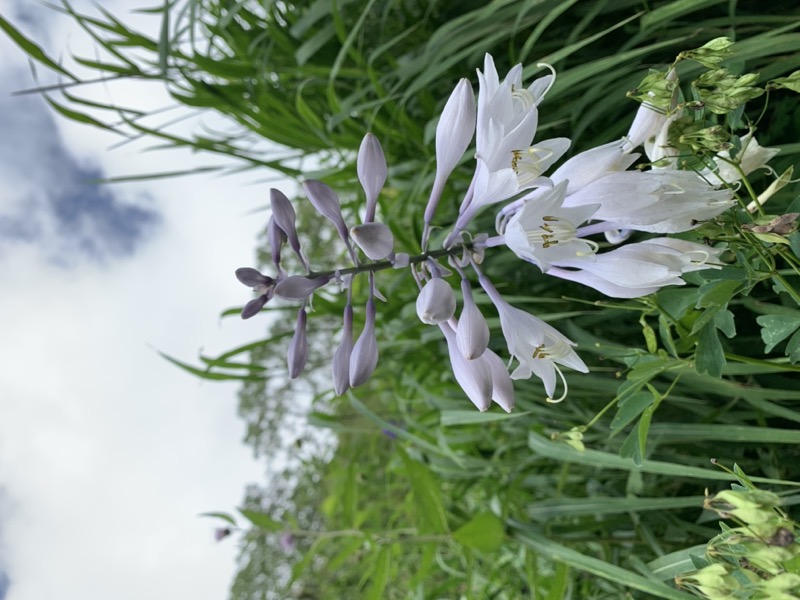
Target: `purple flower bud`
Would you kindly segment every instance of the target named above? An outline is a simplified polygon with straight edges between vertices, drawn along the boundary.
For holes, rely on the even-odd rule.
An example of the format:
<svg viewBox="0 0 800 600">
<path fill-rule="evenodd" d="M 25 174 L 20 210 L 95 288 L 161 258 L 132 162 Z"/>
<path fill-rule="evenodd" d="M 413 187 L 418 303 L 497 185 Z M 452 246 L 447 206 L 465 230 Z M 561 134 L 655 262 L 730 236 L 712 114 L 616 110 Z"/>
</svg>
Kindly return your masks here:
<svg viewBox="0 0 800 600">
<path fill-rule="evenodd" d="M 220 541 L 225 538 L 232 534 L 232 530 L 226 527 L 224 528 L 216 528 L 214 532 L 214 537 L 216 541 Z"/>
<path fill-rule="evenodd" d="M 380 143 L 377 137 L 371 133 L 367 133 L 361 143 L 357 160 L 357 171 L 359 180 L 366 194 L 366 211 L 364 223 L 369 223 L 374 221 L 377 200 L 387 178 L 387 163 Z"/>
<path fill-rule="evenodd" d="M 339 200 L 337 194 L 327 185 L 322 182 L 314 180 L 306 180 L 303 184 L 307 196 L 316 210 L 323 216 L 333 223 L 336 228 L 339 235 L 345 243 L 349 251 L 352 253 L 352 249 L 349 242 L 349 234 L 342 215 Z"/>
<path fill-rule="evenodd" d="M 367 381 L 375 370 L 378 360 L 378 350 L 375 329 L 376 309 L 374 301 L 370 296 L 366 306 L 366 316 L 364 328 L 354 346 L 351 357 L 349 372 L 350 386 L 358 387 Z"/>
<path fill-rule="evenodd" d="M 270 190 L 270 198 L 273 218 L 278 227 L 284 232 L 293 250 L 300 260 L 306 270 L 309 270 L 308 261 L 302 253 L 299 240 L 296 229 L 296 214 L 289 199 L 280 191 L 274 188 Z"/>
<path fill-rule="evenodd" d="M 353 338 L 353 311 L 352 306 L 348 303 L 344 309 L 342 339 L 334 354 L 332 366 L 334 387 L 336 394 L 340 396 L 344 394 L 350 386 L 349 374 L 351 357 L 354 345 Z"/>
<path fill-rule="evenodd" d="M 453 317 L 456 307 L 456 300 L 452 289 L 446 281 L 438 277 L 434 277 L 428 281 L 422 289 L 417 299 L 416 304 L 417 314 L 422 322 L 431 325 L 443 323 Z"/>
<path fill-rule="evenodd" d="M 288 355 L 288 367 L 291 380 L 297 378 L 301 373 L 305 366 L 308 356 L 308 348 L 306 330 L 307 316 L 304 306 L 298 312 L 295 331 L 289 346 Z"/>
<path fill-rule="evenodd" d="M 470 285 L 468 279 L 462 279 L 461 284 L 463 299 L 463 309 L 456 330 L 456 339 L 459 350 L 466 359 L 471 360 L 482 356 L 488 345 L 490 334 L 488 326 L 484 317 L 474 302 Z"/>
<path fill-rule="evenodd" d="M 285 232 L 279 227 L 275 221 L 274 216 L 270 216 L 270 217 L 267 229 L 267 234 L 272 256 L 273 263 L 274 263 L 279 274 L 282 270 L 280 263 L 281 261 L 281 249 L 287 240 Z"/>
<path fill-rule="evenodd" d="M 246 286 L 256 289 L 273 285 L 274 281 L 273 279 L 260 273 L 257 269 L 247 267 L 236 269 L 235 274 L 238 280 Z"/>
<path fill-rule="evenodd" d="M 258 314 L 270 298 L 268 294 L 264 294 L 248 302 L 244 307 L 241 314 L 241 319 L 248 319 Z"/>
<path fill-rule="evenodd" d="M 321 276 L 312 278 L 303 276 L 289 276 L 278 282 L 274 290 L 275 294 L 284 299 L 297 300 L 301 300 L 306 298 L 317 289 L 327 284 L 331 280 L 330 276 Z"/>
<path fill-rule="evenodd" d="M 394 241 L 391 230 L 384 223 L 367 222 L 363 224 L 355 226 L 351 229 L 352 238 L 367 257 L 373 260 L 381 260 L 387 258 L 393 253 Z"/>
</svg>

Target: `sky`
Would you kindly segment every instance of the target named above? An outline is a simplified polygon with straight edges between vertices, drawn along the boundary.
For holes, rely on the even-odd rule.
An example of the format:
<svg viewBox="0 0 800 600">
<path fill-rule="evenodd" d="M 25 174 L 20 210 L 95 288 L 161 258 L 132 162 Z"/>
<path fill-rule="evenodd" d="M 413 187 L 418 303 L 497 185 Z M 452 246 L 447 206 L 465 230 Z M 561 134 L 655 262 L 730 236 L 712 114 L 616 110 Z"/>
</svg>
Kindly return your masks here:
<svg viewBox="0 0 800 600">
<path fill-rule="evenodd" d="M 248 482 L 264 482 L 264 467 L 241 442 L 245 428 L 237 416 L 236 383 L 201 382 L 166 362 L 158 350 L 193 363 L 201 350 L 211 355 L 262 337 L 264 323 L 218 318 L 223 309 L 245 303 L 252 295 L 232 276 L 236 267 L 252 265 L 268 191 L 255 173 L 225 177 L 206 175 L 104 186 L 91 183 L 94 179 L 218 164 L 221 159 L 178 151 L 146 151 L 142 143 L 113 148 L 118 137 L 56 117 L 39 96 L 11 96 L 11 92 L 33 86 L 26 57 L 0 32 L 0 600 L 188 598 L 225 599 L 235 568 L 236 540 L 213 541 L 214 520 L 197 517 L 201 512 L 234 510 Z M 92 46 L 68 20 L 33 0 L 0 0 L 0 13 L 58 57 L 74 52 L 93 57 Z M 98 87 L 98 98 L 140 106 L 162 106 L 168 101 L 160 86 L 126 83 Z M 127 12 L 142 0 L 106 0 L 102 6 L 127 21 L 142 19 L 141 30 L 157 31 L 158 22 Z M 72 2 L 79 9 L 93 10 L 89 1 Z"/>
</svg>

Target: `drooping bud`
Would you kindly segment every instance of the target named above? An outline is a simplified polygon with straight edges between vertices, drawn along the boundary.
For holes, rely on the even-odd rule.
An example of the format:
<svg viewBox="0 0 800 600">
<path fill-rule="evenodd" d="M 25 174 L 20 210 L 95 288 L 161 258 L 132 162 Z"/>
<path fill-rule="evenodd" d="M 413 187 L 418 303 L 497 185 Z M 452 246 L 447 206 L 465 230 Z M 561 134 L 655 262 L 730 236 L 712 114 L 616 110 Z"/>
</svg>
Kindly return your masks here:
<svg viewBox="0 0 800 600">
<path fill-rule="evenodd" d="M 488 347 L 490 333 L 485 319 L 475 303 L 473 297 L 469 281 L 462 278 L 461 285 L 463 300 L 463 309 L 456 330 L 456 338 L 458 347 L 464 357 L 469 360 L 480 357 Z"/>
<path fill-rule="evenodd" d="M 272 188 L 270 191 L 270 196 L 272 215 L 277 226 L 285 233 L 290 245 L 306 270 L 309 270 L 308 262 L 301 250 L 300 244 L 296 229 L 296 214 L 289 199 L 279 190 Z"/>
<path fill-rule="evenodd" d="M 295 331 L 288 350 L 288 367 L 291 380 L 297 378 L 303 370 L 306 364 L 308 356 L 308 347 L 306 331 L 307 316 L 304 305 L 298 312 Z"/>
<path fill-rule="evenodd" d="M 287 239 L 285 232 L 278 226 L 273 216 L 270 217 L 267 229 L 267 235 L 270 247 L 273 262 L 275 265 L 278 273 L 284 272 L 281 266 L 281 250 Z"/>
<path fill-rule="evenodd" d="M 378 360 L 378 349 L 375 329 L 376 309 L 374 301 L 371 296 L 367 303 L 364 329 L 353 347 L 349 368 L 349 378 L 351 387 L 358 387 L 367 381 L 375 370 Z"/>
<path fill-rule="evenodd" d="M 431 325 L 443 323 L 453 317 L 456 307 L 456 301 L 454 293 L 450 286 L 445 280 L 438 277 L 434 277 L 427 282 L 423 287 L 417 299 L 416 304 L 417 314 L 422 322 Z"/>
<path fill-rule="evenodd" d="M 354 345 L 353 338 L 353 310 L 349 301 L 344 310 L 343 320 L 342 339 L 334 354 L 332 366 L 334 389 L 336 394 L 340 396 L 344 394 L 350 386 L 349 374 L 351 357 Z"/>
<path fill-rule="evenodd" d="M 482 412 L 486 411 L 491 403 L 493 387 L 492 374 L 489 364 L 483 357 L 469 361 L 463 357 L 457 346 L 456 335 L 449 323 L 440 323 L 439 326 L 445 336 L 452 368 L 455 378 L 473 404 Z"/>
<path fill-rule="evenodd" d="M 515 396 L 513 382 L 507 369 L 505 364 L 499 356 L 491 350 L 487 349 L 480 358 L 489 364 L 492 377 L 492 400 L 503 408 L 507 413 L 511 412 L 515 404 Z"/>
<path fill-rule="evenodd" d="M 248 319 L 258 314 L 270 298 L 267 294 L 264 294 L 248 302 L 244 307 L 241 314 L 241 319 Z"/>
<path fill-rule="evenodd" d="M 387 176 L 387 165 L 384 153 L 377 137 L 371 133 L 367 133 L 363 139 L 359 151 L 357 161 L 357 171 L 359 180 L 366 194 L 366 210 L 364 223 L 373 223 L 379 194 L 385 183 Z"/>
<path fill-rule="evenodd" d="M 339 199 L 334 190 L 324 183 L 316 180 L 306 180 L 303 185 L 307 196 L 318 213 L 333 223 L 339 235 L 344 242 L 348 249 L 352 253 L 352 249 L 349 240 L 348 230 L 342 215 Z"/>
<path fill-rule="evenodd" d="M 312 278 L 303 276 L 290 276 L 279 281 L 275 288 L 275 294 L 284 299 L 297 300 L 301 300 L 307 298 L 311 293 L 327 284 L 331 278 L 330 276 L 321 276 Z"/>
<path fill-rule="evenodd" d="M 394 241 L 391 230 L 384 223 L 369 222 L 355 226 L 350 231 L 353 239 L 366 256 L 373 260 L 381 260 L 387 258 L 393 253 Z"/>
</svg>

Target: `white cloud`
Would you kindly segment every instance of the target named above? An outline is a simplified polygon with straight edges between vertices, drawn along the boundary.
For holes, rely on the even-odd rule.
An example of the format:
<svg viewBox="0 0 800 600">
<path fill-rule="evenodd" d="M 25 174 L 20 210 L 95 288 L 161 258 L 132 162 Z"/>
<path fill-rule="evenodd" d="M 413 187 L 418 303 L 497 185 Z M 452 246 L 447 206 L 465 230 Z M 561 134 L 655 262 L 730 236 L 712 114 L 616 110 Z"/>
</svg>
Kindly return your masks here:
<svg viewBox="0 0 800 600">
<path fill-rule="evenodd" d="M 264 218 L 248 214 L 265 203 L 265 187 L 245 185 L 253 176 L 233 178 L 196 177 L 131 184 L 116 188 L 119 196 L 131 200 L 148 194 L 162 219 L 160 227 L 131 256 L 102 262 L 76 261 L 70 268 L 54 265 L 40 247 L 15 243 L 0 254 L 0 336 L 0 483 L 4 497 L 0 507 L 0 566 L 12 578 L 7 600 L 35 600 L 52 597 L 68 600 L 224 598 L 234 571 L 235 546 L 230 538 L 217 545 L 212 539 L 213 522 L 196 518 L 198 512 L 229 509 L 240 501 L 246 481 L 260 481 L 263 467 L 252 460 L 250 450 L 239 443 L 244 427 L 236 416 L 236 384 L 203 383 L 164 361 L 153 348 L 190 361 L 203 346 L 212 354 L 257 338 L 264 324 L 233 318 L 219 322 L 219 310 L 245 302 L 251 295 L 233 276 L 234 268 L 252 263 L 256 235 Z M 79 163 L 94 165 L 111 175 L 178 169 L 198 165 L 198 157 L 185 152 L 141 153 L 141 146 L 105 151 L 115 139 L 104 133 L 58 119 L 57 126 L 64 146 Z M 20 179 L 34 192 L 59 183 L 31 169 L 0 176 L 0 192 L 11 190 Z M 0 94 L 10 93 L 4 73 L 20 68 L 23 58 L 0 40 Z M 66 22 L 49 16 L 37 26 L 50 28 L 52 45 L 65 38 Z M 122 87 L 132 104 L 143 100 L 141 88 L 129 83 Z M 35 165 L 38 141 L 18 163 Z M 0 0 L 0 13 L 12 15 L 10 0 Z M 142 4 L 126 0 L 112 6 Z M 72 49 L 84 42 L 71 38 Z"/>
</svg>

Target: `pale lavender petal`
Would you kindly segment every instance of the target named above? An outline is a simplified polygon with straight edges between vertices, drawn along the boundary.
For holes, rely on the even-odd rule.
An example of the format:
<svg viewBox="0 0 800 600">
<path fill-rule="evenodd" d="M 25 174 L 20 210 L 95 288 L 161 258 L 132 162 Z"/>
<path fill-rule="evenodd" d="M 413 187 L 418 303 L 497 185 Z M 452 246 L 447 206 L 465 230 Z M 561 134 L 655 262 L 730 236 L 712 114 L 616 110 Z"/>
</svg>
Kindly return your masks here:
<svg viewBox="0 0 800 600">
<path fill-rule="evenodd" d="M 358 225 L 351 228 L 351 234 L 353 239 L 366 256 L 373 260 L 381 260 L 387 258 L 392 254 L 394 246 L 394 239 L 391 231 L 384 223 L 370 222 L 365 222 L 364 224 Z"/>
<path fill-rule="evenodd" d="M 270 217 L 267 229 L 267 235 L 271 251 L 272 260 L 280 274 L 282 272 L 281 261 L 281 250 L 287 239 L 284 231 L 279 227 L 273 216 Z"/>
<path fill-rule="evenodd" d="M 308 356 L 308 347 L 306 330 L 307 316 L 304 307 L 299 310 L 294 334 L 289 346 L 287 359 L 290 378 L 295 379 L 301 374 L 306 364 Z"/>
<path fill-rule="evenodd" d="M 333 223 L 343 241 L 349 246 L 349 239 L 348 230 L 342 215 L 339 199 L 334 190 L 324 183 L 316 180 L 306 180 L 303 185 L 307 196 L 316 210 L 323 216 Z"/>
<path fill-rule="evenodd" d="M 353 311 L 352 306 L 348 303 L 344 310 L 342 335 L 342 339 L 334 354 L 332 365 L 334 388 L 336 394 L 340 396 L 345 393 L 350 386 L 349 374 L 351 357 L 354 345 L 353 338 Z"/>
<path fill-rule="evenodd" d="M 488 349 L 483 353 L 482 358 L 486 361 L 490 368 L 492 377 L 492 400 L 503 408 L 506 412 L 510 413 L 514 407 L 515 403 L 515 396 L 513 382 L 504 363 L 497 354 Z"/>
<path fill-rule="evenodd" d="M 471 360 L 483 355 L 488 346 L 490 334 L 486 321 L 474 301 L 470 284 L 468 280 L 462 278 L 461 285 L 463 300 L 463 309 L 456 330 L 456 339 L 459 350 L 466 359 Z"/>
<path fill-rule="evenodd" d="M 235 274 L 237 279 L 247 287 L 256 288 L 262 286 L 269 286 L 275 283 L 273 279 L 262 274 L 256 269 L 248 267 L 236 269 Z"/>
<path fill-rule="evenodd" d="M 273 188 L 270 192 L 272 215 L 276 224 L 285 234 L 291 247 L 300 260 L 307 271 L 309 268 L 308 262 L 302 252 L 296 229 L 296 214 L 289 199 L 280 191 Z"/>
<path fill-rule="evenodd" d="M 301 300 L 306 298 L 317 289 L 324 286 L 331 280 L 331 276 L 321 276 L 312 278 L 303 276 L 290 276 L 279 281 L 275 287 L 275 294 L 282 298 L 287 299 Z"/>
<path fill-rule="evenodd" d="M 357 387 L 365 383 L 370 377 L 376 368 L 378 360 L 378 349 L 375 330 L 376 308 L 373 299 L 370 298 L 367 303 L 364 329 L 353 347 L 349 369 L 349 378 L 351 387 Z"/>
<path fill-rule="evenodd" d="M 457 346 L 456 335 L 451 326 L 446 323 L 440 323 L 439 326 L 445 336 L 452 368 L 455 378 L 473 404 L 482 412 L 486 411 L 490 406 L 493 388 L 492 375 L 489 363 L 485 361 L 483 357 L 470 361 L 463 357 Z"/>
<path fill-rule="evenodd" d="M 269 298 L 266 294 L 258 297 L 248 302 L 244 307 L 241 314 L 241 319 L 248 319 L 258 314 L 267 302 Z"/>
<path fill-rule="evenodd" d="M 455 314 L 456 302 L 454 293 L 449 283 L 438 277 L 434 277 L 425 284 L 417 297 L 416 306 L 418 316 L 422 322 L 430 325 L 443 323 L 449 320 Z"/>
<path fill-rule="evenodd" d="M 357 160 L 357 171 L 359 180 L 366 194 L 366 212 L 364 222 L 369 223 L 374 220 L 378 197 L 385 183 L 387 176 L 387 165 L 384 153 L 377 137 L 371 133 L 367 133 L 361 143 Z"/>
</svg>

